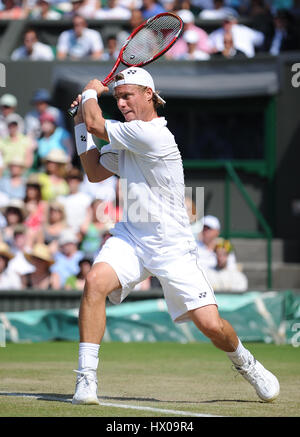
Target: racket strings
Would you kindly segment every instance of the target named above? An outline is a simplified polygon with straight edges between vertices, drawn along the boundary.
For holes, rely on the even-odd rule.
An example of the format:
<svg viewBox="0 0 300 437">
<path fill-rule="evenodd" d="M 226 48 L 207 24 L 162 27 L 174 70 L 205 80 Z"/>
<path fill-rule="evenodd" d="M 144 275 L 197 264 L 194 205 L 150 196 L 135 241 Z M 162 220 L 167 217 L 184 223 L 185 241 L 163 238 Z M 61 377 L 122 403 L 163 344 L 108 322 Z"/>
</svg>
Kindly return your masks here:
<svg viewBox="0 0 300 437">
<path fill-rule="evenodd" d="M 181 28 L 180 20 L 175 16 L 162 16 L 157 19 L 150 21 L 135 34 L 133 38 L 129 41 L 122 54 L 122 58 L 126 64 L 134 65 L 148 62 L 150 60 L 166 49 L 174 40 Z"/>
</svg>

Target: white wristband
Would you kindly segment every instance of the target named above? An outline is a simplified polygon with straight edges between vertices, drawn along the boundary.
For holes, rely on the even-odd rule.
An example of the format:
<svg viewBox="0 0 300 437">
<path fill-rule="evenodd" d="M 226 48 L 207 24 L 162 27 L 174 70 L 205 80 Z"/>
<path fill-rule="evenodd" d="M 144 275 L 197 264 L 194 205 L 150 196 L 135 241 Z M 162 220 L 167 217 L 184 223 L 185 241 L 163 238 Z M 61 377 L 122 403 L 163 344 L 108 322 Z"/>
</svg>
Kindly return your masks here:
<svg viewBox="0 0 300 437">
<path fill-rule="evenodd" d="M 75 126 L 75 137 L 76 147 L 78 155 L 80 155 L 92 149 L 97 148 L 93 140 L 92 135 L 88 132 L 87 131 L 85 123 L 81 123 Z"/>
<path fill-rule="evenodd" d="M 93 89 L 87 89 L 89 90 L 85 90 L 82 94 L 82 104 L 83 104 L 89 99 L 95 99 L 98 103 L 97 91 Z"/>
</svg>

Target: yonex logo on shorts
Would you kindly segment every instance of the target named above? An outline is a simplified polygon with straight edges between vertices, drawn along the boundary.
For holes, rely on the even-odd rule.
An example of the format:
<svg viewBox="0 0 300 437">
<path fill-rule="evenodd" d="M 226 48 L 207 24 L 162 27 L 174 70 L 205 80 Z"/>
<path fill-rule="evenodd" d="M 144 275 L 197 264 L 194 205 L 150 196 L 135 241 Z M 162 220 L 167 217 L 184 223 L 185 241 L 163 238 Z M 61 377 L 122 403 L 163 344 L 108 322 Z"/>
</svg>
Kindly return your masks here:
<svg viewBox="0 0 300 437">
<path fill-rule="evenodd" d="M 207 292 L 203 292 L 199 294 L 199 298 L 205 298 L 207 294 Z"/>
<path fill-rule="evenodd" d="M 86 136 L 82 135 L 80 137 L 81 141 L 86 142 Z"/>
</svg>

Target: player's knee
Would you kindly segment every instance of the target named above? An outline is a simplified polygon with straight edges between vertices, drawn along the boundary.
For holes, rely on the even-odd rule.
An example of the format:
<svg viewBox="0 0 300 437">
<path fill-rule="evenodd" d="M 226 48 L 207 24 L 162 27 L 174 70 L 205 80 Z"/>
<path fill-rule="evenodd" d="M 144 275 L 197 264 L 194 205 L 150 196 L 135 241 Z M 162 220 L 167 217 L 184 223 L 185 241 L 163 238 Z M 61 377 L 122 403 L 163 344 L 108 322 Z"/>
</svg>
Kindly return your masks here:
<svg viewBox="0 0 300 437">
<path fill-rule="evenodd" d="M 97 300 L 102 298 L 106 298 L 108 292 L 107 288 L 103 279 L 97 272 L 92 269 L 87 275 L 85 284 L 85 288 L 84 292 L 85 296 L 86 297 L 92 300 Z"/>
</svg>

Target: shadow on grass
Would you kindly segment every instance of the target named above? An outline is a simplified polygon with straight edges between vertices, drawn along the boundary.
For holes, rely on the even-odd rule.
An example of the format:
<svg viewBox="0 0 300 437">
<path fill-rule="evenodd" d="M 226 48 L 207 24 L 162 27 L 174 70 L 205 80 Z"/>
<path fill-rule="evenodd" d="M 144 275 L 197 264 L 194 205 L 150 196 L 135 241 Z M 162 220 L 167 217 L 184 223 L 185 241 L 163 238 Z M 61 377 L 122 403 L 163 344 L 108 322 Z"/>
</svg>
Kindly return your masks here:
<svg viewBox="0 0 300 437">
<path fill-rule="evenodd" d="M 225 403 L 265 403 L 259 400 L 255 401 L 253 400 L 231 399 L 219 399 L 199 401 L 173 400 L 163 400 L 154 398 L 146 397 L 136 397 L 114 396 L 99 396 L 100 401 L 127 401 L 150 402 L 155 402 L 163 404 L 202 404 Z M 63 402 L 70 403 L 72 399 L 73 395 L 71 394 L 45 393 L 29 393 L 7 392 L 0 392 L 0 396 L 21 397 L 35 398 L 37 400 L 51 402 Z"/>
</svg>

